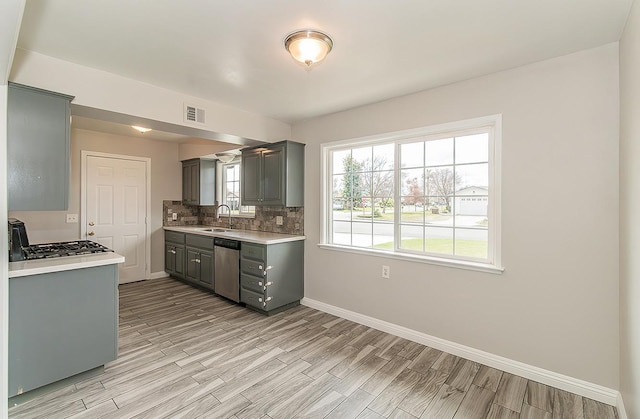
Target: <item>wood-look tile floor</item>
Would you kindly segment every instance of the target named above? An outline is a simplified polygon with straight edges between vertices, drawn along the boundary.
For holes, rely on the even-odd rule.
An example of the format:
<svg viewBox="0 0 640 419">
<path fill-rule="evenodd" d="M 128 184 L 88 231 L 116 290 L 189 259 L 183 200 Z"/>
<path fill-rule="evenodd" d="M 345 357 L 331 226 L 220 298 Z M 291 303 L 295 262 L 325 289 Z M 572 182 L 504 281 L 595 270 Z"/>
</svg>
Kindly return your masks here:
<svg viewBox="0 0 640 419">
<path fill-rule="evenodd" d="M 10 409 L 10 418 L 200 418 L 383 418 L 426 418 L 551 419 L 564 418 L 612 419 L 618 416 L 613 407 L 491 368 L 303 306 L 269 317 L 262 315 L 169 278 L 122 285 L 120 289 L 120 321 L 119 358 L 106 366 L 102 374 L 57 390 Z"/>
</svg>

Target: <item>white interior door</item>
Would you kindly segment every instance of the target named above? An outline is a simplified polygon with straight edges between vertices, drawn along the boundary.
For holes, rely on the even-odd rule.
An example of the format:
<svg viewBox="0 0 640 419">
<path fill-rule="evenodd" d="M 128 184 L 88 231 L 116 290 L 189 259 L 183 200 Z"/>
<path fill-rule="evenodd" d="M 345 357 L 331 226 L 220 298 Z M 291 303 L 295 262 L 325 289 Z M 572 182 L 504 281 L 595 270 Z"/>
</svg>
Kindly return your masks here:
<svg viewBox="0 0 640 419">
<path fill-rule="evenodd" d="M 121 158 L 87 155 L 86 160 L 86 189 L 85 198 L 86 217 L 83 221 L 86 238 L 106 246 L 125 257 L 125 262 L 119 266 L 120 283 L 142 280 L 146 278 L 146 264 L 147 228 L 146 223 L 147 205 L 147 171 L 146 162 Z"/>
</svg>

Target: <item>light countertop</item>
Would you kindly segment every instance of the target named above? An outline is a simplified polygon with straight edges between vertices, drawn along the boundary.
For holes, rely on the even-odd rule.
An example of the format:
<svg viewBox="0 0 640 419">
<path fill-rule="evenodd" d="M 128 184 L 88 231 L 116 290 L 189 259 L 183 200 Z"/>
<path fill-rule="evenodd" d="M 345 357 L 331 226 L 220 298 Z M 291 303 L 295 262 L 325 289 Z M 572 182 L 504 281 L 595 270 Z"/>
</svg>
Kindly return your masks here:
<svg viewBox="0 0 640 419">
<path fill-rule="evenodd" d="M 164 226 L 164 230 L 214 237 L 226 238 L 246 242 L 261 244 L 273 244 L 304 240 L 306 236 L 293 235 L 277 233 L 246 230 L 210 231 L 204 231 L 207 229 L 215 229 L 218 227 L 199 225 L 195 226 Z"/>
<path fill-rule="evenodd" d="M 54 258 L 9 262 L 9 278 L 13 278 L 48 273 L 108 265 L 115 264 L 124 263 L 125 258 L 117 253 L 109 252 L 104 253 L 92 254 L 73 256 L 69 256 Z"/>
</svg>

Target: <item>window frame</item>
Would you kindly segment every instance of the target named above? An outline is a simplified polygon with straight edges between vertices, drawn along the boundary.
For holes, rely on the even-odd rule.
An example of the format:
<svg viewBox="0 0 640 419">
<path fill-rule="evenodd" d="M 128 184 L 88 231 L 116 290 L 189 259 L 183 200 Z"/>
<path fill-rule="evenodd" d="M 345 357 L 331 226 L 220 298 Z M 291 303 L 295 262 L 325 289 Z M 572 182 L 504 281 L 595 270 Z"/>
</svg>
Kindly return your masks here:
<svg viewBox="0 0 640 419">
<path fill-rule="evenodd" d="M 365 137 L 337 141 L 321 144 L 321 175 L 320 242 L 318 246 L 324 249 L 349 252 L 445 266 L 499 274 L 504 271 L 501 258 L 501 154 L 502 132 L 502 114 L 482 117 Z M 399 149 L 401 144 L 451 136 L 460 136 L 478 131 L 483 129 L 490 129 L 488 148 L 488 175 L 489 199 L 487 211 L 487 217 L 489 221 L 488 236 L 488 260 L 481 262 L 455 256 L 426 254 L 399 250 L 398 246 L 400 237 L 400 211 L 394 211 L 394 250 L 386 250 L 331 243 L 333 202 L 332 191 L 333 166 L 332 152 L 347 149 L 393 143 L 395 148 L 394 159 L 394 203 L 400 203 L 402 195 L 400 157 Z"/>
<path fill-rule="evenodd" d="M 240 156 L 239 156 L 229 162 L 225 163 L 218 161 L 218 166 L 219 170 L 218 175 L 218 180 L 220 178 L 218 198 L 219 205 L 223 204 L 228 205 L 224 200 L 227 185 L 226 170 L 229 166 L 239 166 L 238 183 L 239 187 L 238 194 L 238 213 L 232 213 L 230 214 L 232 218 L 255 218 L 255 206 L 245 206 L 241 205 L 241 181 L 242 165 Z M 243 206 L 253 208 L 251 212 L 242 211 Z M 227 208 L 221 208 L 221 214 L 228 215 Z"/>
</svg>

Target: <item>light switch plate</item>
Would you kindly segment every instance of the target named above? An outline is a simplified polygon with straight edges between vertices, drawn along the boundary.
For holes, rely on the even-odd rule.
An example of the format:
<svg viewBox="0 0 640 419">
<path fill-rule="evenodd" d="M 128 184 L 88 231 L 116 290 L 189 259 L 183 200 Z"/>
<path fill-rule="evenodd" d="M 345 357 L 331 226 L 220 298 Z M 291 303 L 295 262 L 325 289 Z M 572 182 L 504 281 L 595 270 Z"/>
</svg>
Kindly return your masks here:
<svg viewBox="0 0 640 419">
<path fill-rule="evenodd" d="M 66 223 L 78 223 L 78 214 L 66 214 Z"/>
<path fill-rule="evenodd" d="M 178 214 L 176 213 L 172 213 L 172 220 L 175 221 L 178 219 Z"/>
<path fill-rule="evenodd" d="M 276 225 L 283 225 L 283 216 L 276 216 Z"/>
</svg>

